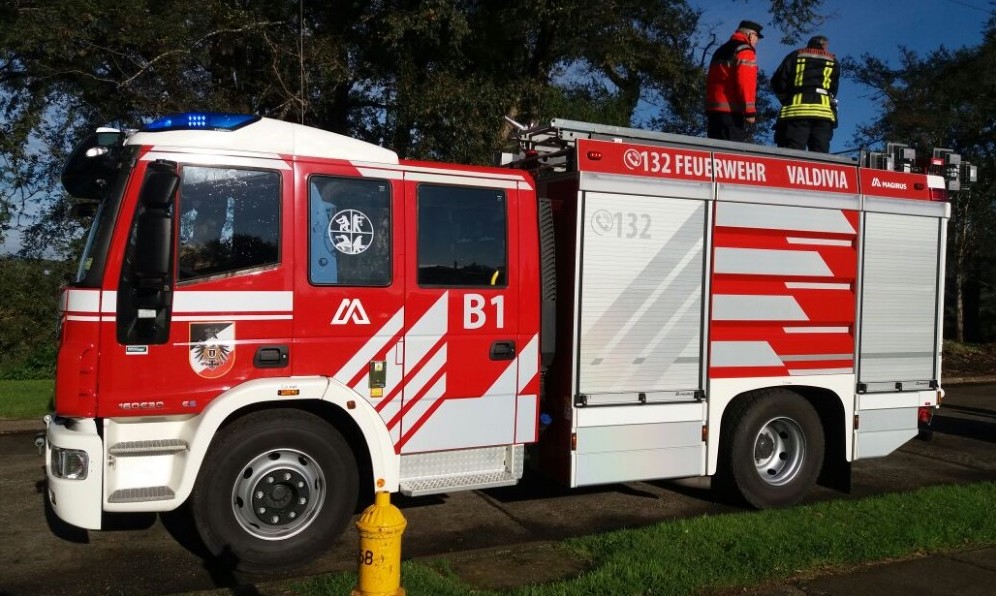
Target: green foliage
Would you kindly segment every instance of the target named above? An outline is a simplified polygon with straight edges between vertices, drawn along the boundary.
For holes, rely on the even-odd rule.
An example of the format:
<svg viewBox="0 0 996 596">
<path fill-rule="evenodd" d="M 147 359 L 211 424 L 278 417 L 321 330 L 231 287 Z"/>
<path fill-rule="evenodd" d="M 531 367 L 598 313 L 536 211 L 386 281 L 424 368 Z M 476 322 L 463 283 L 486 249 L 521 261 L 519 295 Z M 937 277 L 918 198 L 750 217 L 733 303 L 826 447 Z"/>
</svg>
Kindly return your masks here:
<svg viewBox="0 0 996 596">
<path fill-rule="evenodd" d="M 0 362 L 0 379 L 47 379 L 53 377 L 55 361 L 59 292 L 72 269 L 70 264 L 54 261 L 32 260 L 10 257 L 0 257 L 0 287 L 3 291 L 0 295 L 0 353 L 4 354 Z"/>
<path fill-rule="evenodd" d="M 62 2 L 0 2 L 0 168 L 0 241 L 11 226 L 29 224 L 23 254 L 32 256 L 71 255 L 81 234 L 57 185 L 60 167 L 75 141 L 97 126 L 134 127 L 160 115 L 194 109 L 256 113 L 308 124 L 387 146 L 405 157 L 471 163 L 488 163 L 494 151 L 507 149 L 511 129 L 503 116 L 529 123 L 562 117 L 696 134 L 702 131 L 703 52 L 696 44 L 699 14 L 683 0 L 597 2 L 593 0 L 510 0 L 506 2 L 419 0 L 300 2 L 193 2 L 189 0 L 66 0 Z M 822 0 L 771 1 L 775 23 L 790 33 L 816 17 Z"/>
</svg>

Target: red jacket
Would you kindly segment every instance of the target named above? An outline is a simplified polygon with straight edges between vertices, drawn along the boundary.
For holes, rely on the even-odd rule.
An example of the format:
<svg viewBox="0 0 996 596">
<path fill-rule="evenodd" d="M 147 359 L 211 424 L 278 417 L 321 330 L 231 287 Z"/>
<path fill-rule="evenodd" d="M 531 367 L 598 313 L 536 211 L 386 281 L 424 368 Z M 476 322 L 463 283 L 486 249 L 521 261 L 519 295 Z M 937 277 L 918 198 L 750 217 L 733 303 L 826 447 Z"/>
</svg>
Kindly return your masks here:
<svg viewBox="0 0 996 596">
<path fill-rule="evenodd" d="M 753 115 L 757 112 L 755 106 L 757 75 L 756 51 L 749 42 L 746 35 L 736 31 L 727 42 L 718 48 L 712 57 L 707 77 L 706 92 L 706 111 L 733 113 L 742 113 L 746 115 Z"/>
</svg>

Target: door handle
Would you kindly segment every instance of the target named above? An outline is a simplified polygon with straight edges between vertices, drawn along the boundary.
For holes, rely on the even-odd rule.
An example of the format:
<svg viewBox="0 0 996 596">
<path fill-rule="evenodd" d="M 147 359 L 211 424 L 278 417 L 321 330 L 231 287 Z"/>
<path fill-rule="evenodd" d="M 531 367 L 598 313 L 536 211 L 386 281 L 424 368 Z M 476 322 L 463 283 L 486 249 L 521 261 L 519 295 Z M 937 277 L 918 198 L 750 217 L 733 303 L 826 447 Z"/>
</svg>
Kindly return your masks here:
<svg viewBox="0 0 996 596">
<path fill-rule="evenodd" d="M 289 361 L 289 354 L 287 346 L 283 345 L 260 346 L 256 351 L 253 362 L 254 367 L 259 368 L 282 368 L 287 366 Z"/>
<path fill-rule="evenodd" d="M 516 355 L 515 341 L 496 341 L 491 344 L 489 355 L 491 360 L 499 361 L 504 360 L 513 360 Z"/>
</svg>

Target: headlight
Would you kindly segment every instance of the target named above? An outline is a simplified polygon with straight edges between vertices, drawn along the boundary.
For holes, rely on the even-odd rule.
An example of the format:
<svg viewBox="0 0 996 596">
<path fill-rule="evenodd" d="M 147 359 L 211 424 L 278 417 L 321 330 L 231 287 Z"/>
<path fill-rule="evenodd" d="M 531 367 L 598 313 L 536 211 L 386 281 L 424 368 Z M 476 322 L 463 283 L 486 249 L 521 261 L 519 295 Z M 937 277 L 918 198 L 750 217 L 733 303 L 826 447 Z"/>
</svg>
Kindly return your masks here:
<svg viewBox="0 0 996 596">
<path fill-rule="evenodd" d="M 53 447 L 51 453 L 51 470 L 54 477 L 63 479 L 78 480 L 82 480 L 86 478 L 88 474 L 88 456 L 86 452 L 82 450 L 68 449 Z"/>
</svg>

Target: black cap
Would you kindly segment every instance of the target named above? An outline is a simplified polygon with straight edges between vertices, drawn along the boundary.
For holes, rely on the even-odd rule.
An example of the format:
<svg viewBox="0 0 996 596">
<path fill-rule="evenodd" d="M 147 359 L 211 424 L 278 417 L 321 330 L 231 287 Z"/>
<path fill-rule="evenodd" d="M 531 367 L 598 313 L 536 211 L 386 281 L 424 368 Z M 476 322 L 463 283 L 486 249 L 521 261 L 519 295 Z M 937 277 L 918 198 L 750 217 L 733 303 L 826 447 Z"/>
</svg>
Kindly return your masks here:
<svg viewBox="0 0 996 596">
<path fill-rule="evenodd" d="M 740 22 L 738 29 L 747 29 L 755 32 L 760 40 L 764 37 L 761 33 L 762 29 L 761 25 L 755 22 L 747 20 L 744 20 Z"/>
<path fill-rule="evenodd" d="M 807 48 L 814 49 L 826 49 L 828 46 L 828 38 L 822 35 L 813 36 L 808 42 Z"/>
</svg>

